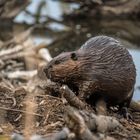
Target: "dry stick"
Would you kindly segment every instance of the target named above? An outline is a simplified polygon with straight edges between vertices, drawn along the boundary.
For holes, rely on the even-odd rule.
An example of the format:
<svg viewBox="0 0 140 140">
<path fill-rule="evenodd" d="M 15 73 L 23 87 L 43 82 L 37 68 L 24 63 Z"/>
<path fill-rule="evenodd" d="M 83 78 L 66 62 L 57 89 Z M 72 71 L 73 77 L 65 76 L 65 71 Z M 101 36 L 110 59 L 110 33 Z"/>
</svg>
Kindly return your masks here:
<svg viewBox="0 0 140 140">
<path fill-rule="evenodd" d="M 34 129 L 35 118 L 34 114 L 29 114 L 25 113 L 25 124 L 24 135 L 26 140 L 29 140 L 33 133 L 35 133 L 35 129 L 34 131 L 35 127 Z M 34 95 L 28 95 L 26 99 L 26 111 L 29 112 L 34 112 L 36 109 L 36 102 L 34 98 Z"/>
<path fill-rule="evenodd" d="M 106 116 L 101 116 L 103 115 L 96 116 L 96 115 L 92 113 L 92 115 L 91 114 L 91 111 L 90 113 L 88 113 L 92 116 L 90 117 L 88 118 L 89 122 L 87 122 L 88 127 L 92 130 L 95 129 L 97 129 L 96 126 L 98 125 L 98 130 L 99 132 L 103 132 L 111 130 L 118 128 L 122 128 L 122 126 L 120 124 L 115 118 Z M 86 108 L 86 104 L 80 100 L 79 99 L 68 87 L 69 86 L 64 85 L 60 90 L 63 94 L 65 98 L 66 98 L 70 105 L 75 106 L 77 108 L 84 109 Z M 103 123 L 100 123 L 101 122 Z"/>
<path fill-rule="evenodd" d="M 71 105 L 76 107 L 77 108 L 84 109 L 89 106 L 85 105 L 87 104 L 83 102 L 73 93 L 75 92 L 71 91 L 67 85 L 63 85 L 60 89 L 60 93 L 64 94 L 63 95 L 69 103 Z M 136 102 L 133 100 L 132 100 L 130 104 L 130 108 L 135 111 L 140 112 L 140 103 Z"/>
<path fill-rule="evenodd" d="M 5 48 L 5 46 L 9 45 L 7 44 L 15 43 L 15 46 L 13 48 L 9 48 L 5 50 L 1 50 L 0 54 L 0 58 L 3 60 L 8 59 L 10 56 L 10 59 L 12 54 L 13 57 L 18 55 L 16 54 L 18 53 L 24 49 L 28 48 L 30 46 L 26 45 L 26 47 L 23 43 L 27 40 L 33 29 L 34 28 L 31 28 L 26 31 L 22 33 L 17 36 L 14 37 L 14 38 L 9 41 L 5 43 L 4 44 L 2 47 Z"/>
<path fill-rule="evenodd" d="M 37 70 L 34 70 L 30 71 L 19 71 L 11 72 L 7 73 L 8 78 L 14 79 L 15 78 L 28 79 L 26 80 L 30 79 L 37 74 Z"/>
<path fill-rule="evenodd" d="M 0 59 L 4 61 L 8 60 L 11 59 L 9 60 L 16 58 L 22 58 L 26 56 L 29 56 L 29 54 L 26 50 L 26 52 L 20 52 L 24 49 L 25 49 L 25 47 L 23 48 L 21 45 L 19 45 L 15 47 L 10 49 L 4 50 L 3 49 L 0 53 Z"/>
<path fill-rule="evenodd" d="M 22 51 L 18 52 L 12 54 L 6 55 L 1 58 L 3 61 L 6 61 L 10 59 L 11 61 L 11 59 L 22 58 L 29 56 L 31 56 L 31 53 L 27 52 L 20 52 Z"/>
<path fill-rule="evenodd" d="M 12 109 L 4 107 L 0 107 L 0 109 L 10 111 L 12 111 L 24 113 L 37 116 L 42 117 L 44 116 L 36 113 L 31 112 L 33 113 L 25 111 L 16 109 Z"/>
<path fill-rule="evenodd" d="M 24 46 L 18 45 L 16 47 L 5 50 L 2 50 L 0 53 L 0 58 L 6 56 L 4 55 L 8 55 L 19 52 L 20 51 L 24 48 L 22 47 Z"/>
<path fill-rule="evenodd" d="M 91 140 L 89 139 L 98 140 L 115 140 L 114 138 L 107 136 L 106 138 L 106 135 L 102 137 L 100 135 L 95 137 L 91 131 L 96 132 L 96 133 L 99 132 L 99 134 L 106 134 L 104 133 L 110 131 L 120 128 L 118 129 L 123 129 L 123 128 L 119 122 L 115 119 L 111 117 L 99 115 L 100 116 L 97 116 L 94 114 L 90 112 L 88 112 L 88 115 L 85 111 L 78 111 L 78 110 L 73 108 L 69 106 L 66 106 L 65 111 L 66 112 L 65 119 L 66 123 L 70 130 L 76 134 L 76 136 L 82 140 Z M 84 114 L 84 115 L 81 115 L 81 112 Z M 86 117 L 88 118 L 85 118 Z"/>
<path fill-rule="evenodd" d="M 67 85 L 63 85 L 60 89 L 60 93 L 64 94 L 63 95 L 69 103 L 71 105 L 77 107 L 75 108 L 84 109 L 87 107 L 87 104 L 81 101 L 74 93 L 74 92 L 71 91 Z"/>
<path fill-rule="evenodd" d="M 48 62 L 52 60 L 52 58 L 50 54 L 48 49 L 43 48 L 39 50 L 39 53 L 42 58 L 46 61 Z"/>
<path fill-rule="evenodd" d="M 0 58 L 4 61 L 11 59 L 18 58 L 25 58 L 26 57 L 35 55 L 32 50 L 32 52 L 23 51 L 25 52 L 18 51 L 13 53 L 11 52 L 12 53 L 8 52 L 4 52 L 4 54 L 7 53 L 7 54 L 3 56 L 3 54 L 0 53 L 0 57 L 2 56 L 4 57 Z M 48 60 L 49 62 L 52 58 L 48 50 L 44 48 L 45 49 L 40 49 L 39 54 L 40 57 L 44 59 L 44 60 L 48 62 Z M 2 67 L 2 69 L 4 65 L 3 63 Z M 14 71 L 13 74 L 14 76 Z M 16 65 L 17 67 L 17 64 Z"/>
<path fill-rule="evenodd" d="M 76 135 L 77 136 L 82 140 L 98 140 L 98 138 L 94 136 L 93 135 L 91 131 L 89 129 L 85 123 L 85 122 L 83 118 L 78 112 L 79 111 L 74 110 L 72 107 L 68 106 L 65 108 L 66 113 L 66 117 L 65 119 L 68 126 Z"/>
</svg>

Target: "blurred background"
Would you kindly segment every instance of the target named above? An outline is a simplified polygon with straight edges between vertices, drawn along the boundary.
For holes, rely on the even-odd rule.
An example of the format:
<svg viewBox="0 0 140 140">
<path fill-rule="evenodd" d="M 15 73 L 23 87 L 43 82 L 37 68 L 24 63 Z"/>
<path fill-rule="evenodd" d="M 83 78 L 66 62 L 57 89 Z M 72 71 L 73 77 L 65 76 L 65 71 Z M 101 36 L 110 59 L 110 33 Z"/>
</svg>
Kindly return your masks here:
<svg viewBox="0 0 140 140">
<path fill-rule="evenodd" d="M 13 0 L 10 1 L 0 0 L 0 44 L 7 42 L 20 33 L 25 31 L 30 28 L 32 29 L 31 36 L 35 46 L 39 45 L 42 42 L 46 44 L 46 47 L 49 51 L 52 57 L 53 57 L 64 51 L 69 51 L 77 49 L 82 45 L 85 41 L 94 36 L 101 35 L 106 35 L 114 37 L 117 39 L 122 41 L 131 53 L 135 63 L 137 71 L 137 77 L 135 89 L 135 93 L 133 98 L 136 100 L 140 100 L 140 1 L 138 0 L 101 0 L 86 0 L 82 1 L 74 0 Z"/>
</svg>

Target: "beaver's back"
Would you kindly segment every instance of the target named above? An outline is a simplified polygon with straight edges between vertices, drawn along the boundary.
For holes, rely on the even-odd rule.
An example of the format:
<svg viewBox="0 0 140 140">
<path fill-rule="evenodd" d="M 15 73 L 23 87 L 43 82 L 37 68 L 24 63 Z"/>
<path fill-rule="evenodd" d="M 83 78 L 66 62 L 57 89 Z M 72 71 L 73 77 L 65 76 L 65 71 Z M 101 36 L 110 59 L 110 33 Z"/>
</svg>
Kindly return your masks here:
<svg viewBox="0 0 140 140">
<path fill-rule="evenodd" d="M 134 63 L 131 56 L 127 50 L 128 49 L 124 48 L 122 44 L 116 40 L 110 37 L 104 36 L 100 36 L 92 38 L 85 43 L 78 51 L 81 70 L 81 76 L 82 74 L 86 81 L 97 81 L 99 89 L 109 94 L 109 96 L 112 95 L 116 98 L 121 96 L 123 100 L 126 96 L 127 96 L 128 92 L 132 90 L 135 84 L 136 72 L 135 68 Z"/>
</svg>

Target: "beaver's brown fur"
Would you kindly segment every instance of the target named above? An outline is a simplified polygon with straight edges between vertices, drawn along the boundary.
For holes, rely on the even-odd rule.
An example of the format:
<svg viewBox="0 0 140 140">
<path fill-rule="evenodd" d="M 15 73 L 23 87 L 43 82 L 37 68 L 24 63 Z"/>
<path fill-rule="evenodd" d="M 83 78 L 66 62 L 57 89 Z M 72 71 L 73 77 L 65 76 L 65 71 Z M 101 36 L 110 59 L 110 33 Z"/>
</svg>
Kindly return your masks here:
<svg viewBox="0 0 140 140">
<path fill-rule="evenodd" d="M 104 36 L 98 36 L 90 39 L 78 50 L 71 52 L 66 52 L 61 54 L 56 57 L 49 63 L 45 69 L 45 72 L 48 78 L 55 82 L 60 82 L 58 83 L 67 84 L 73 91 L 77 92 L 78 96 L 82 98 L 86 98 L 92 95 L 102 96 L 106 100 L 108 104 L 114 105 L 118 105 L 126 103 L 126 106 L 128 106 L 132 98 L 135 81 L 136 76 L 136 72 L 134 64 L 131 56 L 127 50 L 120 42 L 110 37 Z"/>
</svg>

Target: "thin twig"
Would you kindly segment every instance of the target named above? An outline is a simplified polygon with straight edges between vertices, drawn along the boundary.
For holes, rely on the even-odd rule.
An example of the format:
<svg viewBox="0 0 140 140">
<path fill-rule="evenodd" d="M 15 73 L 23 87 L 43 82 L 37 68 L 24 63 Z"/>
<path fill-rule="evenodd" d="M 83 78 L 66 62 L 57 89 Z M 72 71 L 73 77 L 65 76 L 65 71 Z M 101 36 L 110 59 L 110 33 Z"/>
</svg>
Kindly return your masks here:
<svg viewBox="0 0 140 140">
<path fill-rule="evenodd" d="M 26 111 L 15 109 L 8 108 L 4 107 L 0 107 L 0 109 L 11 111 L 19 112 L 28 114 L 35 115 L 41 117 L 42 117 L 44 116 L 36 113 L 31 113 Z"/>
</svg>

